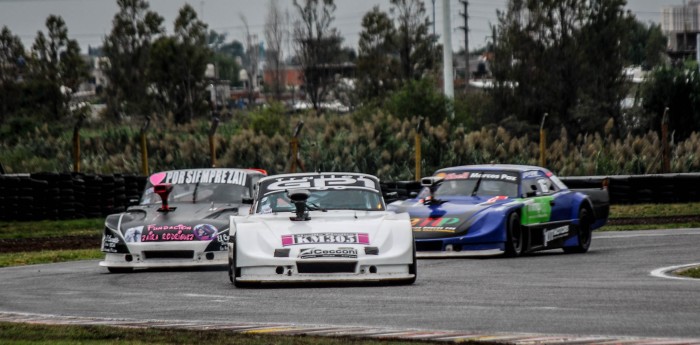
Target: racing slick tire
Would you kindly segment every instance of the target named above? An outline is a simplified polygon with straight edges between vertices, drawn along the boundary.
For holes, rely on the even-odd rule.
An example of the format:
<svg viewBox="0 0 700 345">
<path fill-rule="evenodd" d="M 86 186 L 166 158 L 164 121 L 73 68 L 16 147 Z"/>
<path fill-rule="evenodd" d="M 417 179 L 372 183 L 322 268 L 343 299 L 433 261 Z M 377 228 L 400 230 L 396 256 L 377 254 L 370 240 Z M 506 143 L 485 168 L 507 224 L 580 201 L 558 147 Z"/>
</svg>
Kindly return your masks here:
<svg viewBox="0 0 700 345">
<path fill-rule="evenodd" d="M 232 254 L 229 258 L 228 272 L 231 283 L 237 288 L 251 287 L 251 283 L 244 283 L 236 280 L 236 278 L 240 278 L 241 274 L 241 270 L 236 266 L 237 247 L 235 237 L 229 242 L 232 243 Z"/>
<path fill-rule="evenodd" d="M 524 234 L 520 225 L 520 218 L 518 212 L 513 212 L 507 217 L 506 228 L 506 236 L 505 249 L 504 256 L 509 257 L 516 257 L 520 256 L 523 252 L 524 246 L 525 241 Z"/>
<path fill-rule="evenodd" d="M 111 273 L 131 273 L 133 272 L 133 268 L 131 267 L 107 267 L 108 271 Z"/>
<path fill-rule="evenodd" d="M 567 247 L 562 248 L 565 253 L 586 253 L 590 246 L 592 240 L 591 219 L 589 210 L 585 208 L 581 208 L 579 212 L 579 225 L 575 226 L 577 230 L 577 243 L 575 246 Z"/>
<path fill-rule="evenodd" d="M 409 285 L 414 284 L 417 278 L 417 268 L 416 249 L 415 242 L 414 240 L 413 249 L 412 260 L 412 264 L 409 265 L 408 273 L 414 275 L 413 277 L 404 281 L 404 285 Z"/>
</svg>

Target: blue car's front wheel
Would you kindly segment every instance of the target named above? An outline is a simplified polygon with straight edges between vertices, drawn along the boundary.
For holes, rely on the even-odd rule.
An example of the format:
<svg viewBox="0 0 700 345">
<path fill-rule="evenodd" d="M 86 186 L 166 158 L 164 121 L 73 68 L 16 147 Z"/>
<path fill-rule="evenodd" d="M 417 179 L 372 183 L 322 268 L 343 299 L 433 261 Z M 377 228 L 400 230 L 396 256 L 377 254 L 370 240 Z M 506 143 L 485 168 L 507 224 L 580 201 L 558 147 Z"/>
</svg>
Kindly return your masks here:
<svg viewBox="0 0 700 345">
<path fill-rule="evenodd" d="M 506 225 L 506 231 L 505 256 L 510 257 L 516 257 L 521 255 L 523 251 L 525 237 L 521 227 L 519 213 L 514 212 L 508 215 Z"/>
</svg>

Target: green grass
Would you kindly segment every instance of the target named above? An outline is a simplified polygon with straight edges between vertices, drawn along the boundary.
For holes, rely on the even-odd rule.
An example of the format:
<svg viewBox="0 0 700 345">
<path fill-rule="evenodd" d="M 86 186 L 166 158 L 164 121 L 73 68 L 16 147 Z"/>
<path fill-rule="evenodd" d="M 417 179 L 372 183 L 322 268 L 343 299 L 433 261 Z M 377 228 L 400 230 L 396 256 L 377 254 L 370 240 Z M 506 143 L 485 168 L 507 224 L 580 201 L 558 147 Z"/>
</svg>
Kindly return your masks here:
<svg viewBox="0 0 700 345">
<path fill-rule="evenodd" d="M 680 203 L 676 204 L 648 204 L 626 205 L 611 205 L 609 219 L 622 218 L 664 217 L 673 216 L 700 215 L 700 203 Z M 686 228 L 700 228 L 700 222 L 688 222 L 684 223 L 657 223 L 622 225 L 607 225 L 597 231 L 620 231 L 643 230 L 671 229 Z"/>
<path fill-rule="evenodd" d="M 688 223 L 673 223 L 651 224 L 643 224 L 621 225 L 607 225 L 595 231 L 623 231 L 646 230 L 673 229 L 690 228 L 700 228 L 700 222 L 690 222 Z"/>
<path fill-rule="evenodd" d="M 436 344 L 436 342 L 390 341 L 324 337 L 268 335 L 236 333 L 229 331 L 205 330 L 188 330 L 149 328 L 125 328 L 102 326 L 51 325 L 0 322 L 0 332 L 3 344 L 11 345 L 28 344 L 67 344 L 148 344 L 152 345 L 163 344 L 206 344 L 213 345 L 224 344 L 267 345 L 271 344 L 316 345 L 407 345 Z"/>
<path fill-rule="evenodd" d="M 97 248 L 95 249 L 69 250 L 57 250 L 29 252 L 0 253 L 0 267 L 16 266 L 38 264 L 63 262 L 68 261 L 95 259 L 104 258 L 104 254 Z"/>
<path fill-rule="evenodd" d="M 700 279 L 700 267 L 696 267 L 684 270 L 683 270 L 677 273 L 678 275 L 692 278 L 696 278 Z"/>
<path fill-rule="evenodd" d="M 694 203 L 659 204 L 616 205 L 611 205 L 610 210 L 610 218 L 628 218 L 649 217 L 668 216 L 691 215 L 700 215 L 700 205 L 699 201 Z"/>
<path fill-rule="evenodd" d="M 93 219 L 81 219 L 57 221 L 46 220 L 42 221 L 14 222 L 0 222 L 0 239 L 10 239 L 27 238 L 48 237 L 94 235 L 100 234 L 104 226 L 104 218 L 95 218 Z"/>
</svg>

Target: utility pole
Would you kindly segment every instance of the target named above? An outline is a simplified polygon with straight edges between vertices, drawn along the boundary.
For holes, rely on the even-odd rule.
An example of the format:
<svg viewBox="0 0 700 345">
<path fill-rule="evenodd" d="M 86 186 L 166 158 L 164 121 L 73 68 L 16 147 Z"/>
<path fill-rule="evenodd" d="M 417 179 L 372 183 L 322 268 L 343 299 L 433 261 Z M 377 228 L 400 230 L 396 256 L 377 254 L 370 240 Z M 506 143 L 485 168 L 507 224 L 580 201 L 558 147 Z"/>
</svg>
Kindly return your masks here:
<svg viewBox="0 0 700 345">
<path fill-rule="evenodd" d="M 434 38 L 436 34 L 435 29 L 435 0 L 432 0 L 432 30 L 433 38 Z"/>
<path fill-rule="evenodd" d="M 468 4 L 469 4 L 467 0 L 460 0 L 460 2 L 464 7 L 464 11 L 460 13 L 464 20 L 464 26 L 459 27 L 464 31 L 465 41 L 465 92 L 468 91 L 469 87 L 470 72 L 469 63 L 469 50 L 468 35 L 469 31 L 468 22 Z"/>
<path fill-rule="evenodd" d="M 443 0 L 443 66 L 444 92 L 445 96 L 451 100 L 454 99 L 453 70 L 451 35 L 450 4 L 450 0 Z M 451 114 L 450 118 L 454 118 L 454 113 Z"/>
</svg>

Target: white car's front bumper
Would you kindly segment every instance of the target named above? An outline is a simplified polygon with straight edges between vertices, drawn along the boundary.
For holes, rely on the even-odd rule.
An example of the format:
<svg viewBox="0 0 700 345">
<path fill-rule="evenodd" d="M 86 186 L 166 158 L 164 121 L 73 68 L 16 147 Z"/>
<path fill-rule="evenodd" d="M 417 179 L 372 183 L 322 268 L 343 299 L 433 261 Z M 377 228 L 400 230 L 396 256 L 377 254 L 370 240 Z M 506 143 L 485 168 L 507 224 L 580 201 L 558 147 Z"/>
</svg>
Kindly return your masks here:
<svg viewBox="0 0 700 345">
<path fill-rule="evenodd" d="M 355 266 L 355 271 L 326 273 L 299 273 L 300 267 L 295 264 L 291 264 L 276 266 L 257 266 L 241 268 L 241 276 L 236 279 L 238 282 L 251 283 L 269 283 L 314 282 L 363 282 L 402 281 L 410 280 L 415 278 L 415 274 L 409 273 L 409 265 L 366 265 L 358 262 Z"/>
</svg>

